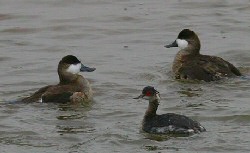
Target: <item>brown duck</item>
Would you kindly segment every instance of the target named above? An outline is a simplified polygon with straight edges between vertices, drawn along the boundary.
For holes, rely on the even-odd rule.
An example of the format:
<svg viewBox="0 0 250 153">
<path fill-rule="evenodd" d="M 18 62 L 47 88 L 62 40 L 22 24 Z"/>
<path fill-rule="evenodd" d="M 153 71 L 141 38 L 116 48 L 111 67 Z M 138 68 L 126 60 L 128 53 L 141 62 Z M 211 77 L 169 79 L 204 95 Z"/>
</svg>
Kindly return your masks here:
<svg viewBox="0 0 250 153">
<path fill-rule="evenodd" d="M 241 72 L 232 64 L 219 57 L 200 54 L 200 47 L 201 47 L 199 38 L 198 37 L 194 32 L 188 29 L 183 29 L 179 34 L 176 40 L 171 44 L 164 46 L 167 48 L 175 47 L 179 47 L 180 49 L 175 58 L 173 64 L 172 69 L 174 73 L 176 79 L 202 80 L 206 81 L 206 82 L 218 80 L 224 77 L 226 77 L 241 76 Z"/>
<path fill-rule="evenodd" d="M 49 85 L 42 88 L 37 91 L 32 95 L 21 100 L 23 102 L 46 102 L 63 103 L 70 102 L 74 103 L 78 102 L 87 101 L 91 100 L 92 96 L 92 90 L 89 83 L 87 79 L 77 73 L 82 72 L 91 72 L 95 70 L 95 68 L 90 68 L 86 66 L 83 65 L 75 56 L 71 55 L 66 55 L 68 56 L 63 57 L 59 63 L 58 66 L 58 73 L 60 82 L 56 85 Z"/>
</svg>

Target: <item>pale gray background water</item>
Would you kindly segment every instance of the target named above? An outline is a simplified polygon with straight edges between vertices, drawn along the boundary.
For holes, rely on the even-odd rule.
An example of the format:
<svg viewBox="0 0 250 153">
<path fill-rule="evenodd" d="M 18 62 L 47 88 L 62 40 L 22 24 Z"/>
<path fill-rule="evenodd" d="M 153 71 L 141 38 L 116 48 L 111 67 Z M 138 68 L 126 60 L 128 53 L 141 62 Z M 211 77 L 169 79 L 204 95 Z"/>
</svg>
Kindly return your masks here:
<svg viewBox="0 0 250 153">
<path fill-rule="evenodd" d="M 84 152 L 98 153 L 123 152 L 198 152 L 240 152 L 250 152 L 250 64 L 250 0 L 215 0 L 199 1 L 189 0 L 185 1 L 145 0 L 7 0 L 0 0 L 0 102 L 0 153 L 22 153 L 45 152 L 51 153 Z M 219 56 L 231 62 L 241 69 L 246 76 L 217 82 L 197 84 L 178 82 L 172 78 L 170 74 L 172 62 L 178 49 L 167 49 L 163 47 L 166 43 L 172 42 L 183 28 L 189 28 L 193 30 L 199 35 L 202 45 L 202 53 Z M 53 104 L 36 103 L 32 104 L 16 104 L 11 101 L 28 95 L 44 85 L 58 83 L 58 77 L 56 72 L 58 61 L 67 54 L 74 54 L 82 60 L 84 64 L 98 68 L 95 72 L 83 74 L 90 80 L 95 91 L 94 101 L 90 107 L 72 107 Z M 140 132 L 140 124 L 147 106 L 147 101 L 138 101 L 131 99 L 140 93 L 142 88 L 147 85 L 155 86 L 161 93 L 162 99 L 158 113 L 174 112 L 186 115 L 198 120 L 207 128 L 207 132 L 184 138 L 170 138 L 169 140 L 159 141 Z"/>
</svg>

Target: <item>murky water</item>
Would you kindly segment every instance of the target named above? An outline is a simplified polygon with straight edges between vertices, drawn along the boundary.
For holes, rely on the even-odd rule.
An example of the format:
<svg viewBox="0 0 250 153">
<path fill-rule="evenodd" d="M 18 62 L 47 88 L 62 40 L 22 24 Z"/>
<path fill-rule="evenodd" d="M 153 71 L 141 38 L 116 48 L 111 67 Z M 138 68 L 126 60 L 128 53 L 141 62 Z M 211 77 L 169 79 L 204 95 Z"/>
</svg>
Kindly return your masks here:
<svg viewBox="0 0 250 153">
<path fill-rule="evenodd" d="M 250 152 L 250 45 L 249 41 L 250 21 L 250 0 L 214 0 L 201 2 L 192 0 L 188 1 L 140 0 L 44 0 L 40 1 L 26 0 L 0 0 L 0 46 L 1 50 L 0 61 L 0 147 L 1 153 L 66 152 L 94 152 L 98 153 L 123 152 L 223 152 Z M 209 83 L 191 83 L 179 82 L 173 79 L 170 74 L 172 62 L 178 49 L 166 49 L 162 47 L 167 43 L 172 42 L 183 28 L 189 28 L 197 32 L 201 40 L 202 46 L 202 53 L 219 56 L 231 62 L 241 69 L 246 76 Z M 16 104 L 11 101 L 30 94 L 40 87 L 58 82 L 58 77 L 56 72 L 58 61 L 67 54 L 77 55 L 85 64 L 98 68 L 95 72 L 82 74 L 90 80 L 95 91 L 94 102 L 89 106 L 70 106 L 40 103 L 28 104 Z M 140 124 L 147 106 L 147 102 L 133 100 L 145 85 L 155 86 L 161 93 L 162 100 L 158 113 L 174 112 L 187 115 L 199 121 L 207 128 L 207 132 L 188 137 L 163 139 L 150 136 L 140 132 Z"/>
</svg>

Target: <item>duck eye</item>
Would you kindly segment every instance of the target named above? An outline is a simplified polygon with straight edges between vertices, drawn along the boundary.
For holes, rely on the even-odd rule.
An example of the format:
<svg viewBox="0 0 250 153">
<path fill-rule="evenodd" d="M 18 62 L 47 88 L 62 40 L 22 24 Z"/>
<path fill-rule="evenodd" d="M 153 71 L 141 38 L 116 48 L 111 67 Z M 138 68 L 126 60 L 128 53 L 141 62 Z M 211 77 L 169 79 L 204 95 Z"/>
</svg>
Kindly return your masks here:
<svg viewBox="0 0 250 153">
<path fill-rule="evenodd" d="M 148 90 L 145 94 L 145 96 L 151 96 L 153 94 L 149 91 Z"/>
</svg>

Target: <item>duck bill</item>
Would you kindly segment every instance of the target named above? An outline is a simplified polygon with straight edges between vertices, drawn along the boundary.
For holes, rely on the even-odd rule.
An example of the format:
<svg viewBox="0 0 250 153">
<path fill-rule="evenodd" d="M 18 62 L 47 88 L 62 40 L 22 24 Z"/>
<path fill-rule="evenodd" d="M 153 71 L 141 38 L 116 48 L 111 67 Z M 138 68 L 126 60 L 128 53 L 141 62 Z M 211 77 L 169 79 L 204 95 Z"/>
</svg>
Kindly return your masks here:
<svg viewBox="0 0 250 153">
<path fill-rule="evenodd" d="M 139 95 L 138 97 L 132 98 L 135 99 L 140 99 L 144 97 L 144 95 Z"/>
<path fill-rule="evenodd" d="M 81 65 L 80 71 L 83 72 L 92 72 L 96 70 L 96 68 L 92 68 L 85 66 L 82 64 Z"/>
<path fill-rule="evenodd" d="M 178 45 L 176 41 L 176 39 L 174 42 L 168 45 L 166 45 L 163 47 L 169 48 L 174 47 L 178 47 Z"/>
</svg>

